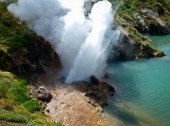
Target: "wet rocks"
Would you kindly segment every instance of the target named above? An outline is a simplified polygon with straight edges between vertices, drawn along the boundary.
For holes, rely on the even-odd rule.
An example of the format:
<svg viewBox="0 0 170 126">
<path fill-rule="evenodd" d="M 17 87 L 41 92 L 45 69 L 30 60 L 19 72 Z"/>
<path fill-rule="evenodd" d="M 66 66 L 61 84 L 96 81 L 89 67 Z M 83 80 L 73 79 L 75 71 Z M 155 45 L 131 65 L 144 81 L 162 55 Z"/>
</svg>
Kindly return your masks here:
<svg viewBox="0 0 170 126">
<path fill-rule="evenodd" d="M 90 78 L 90 82 L 93 84 L 99 84 L 99 81 L 93 74 Z"/>
<path fill-rule="evenodd" d="M 94 84 L 90 85 L 86 94 L 86 96 L 90 97 L 92 99 L 96 102 L 101 106 L 103 107 L 108 105 L 108 99 L 112 96 L 114 95 L 115 91 L 114 87 L 113 87 L 106 82 L 105 80 L 101 80 L 101 81 L 96 78 L 95 76 L 91 76 L 90 79 L 91 83 L 92 83 Z"/>
<path fill-rule="evenodd" d="M 90 83 L 82 81 L 77 82 L 73 82 L 73 86 L 77 89 L 85 93 L 85 96 L 89 97 L 89 98 L 88 102 L 94 106 L 96 107 L 99 106 L 104 107 L 108 105 L 108 99 L 112 96 L 114 95 L 115 91 L 114 87 L 113 87 L 110 85 L 104 80 L 99 80 L 94 76 L 92 75 L 90 78 Z"/>
<path fill-rule="evenodd" d="M 123 33 L 122 33 L 119 40 L 118 40 L 117 44 L 113 46 L 112 51 L 110 54 L 109 59 L 108 57 L 108 62 L 111 62 L 117 60 L 129 60 L 145 58 L 158 57 L 164 56 L 165 55 L 164 52 L 157 50 L 153 48 L 148 44 L 139 42 L 133 42 L 135 41 L 128 36 Z M 145 39 L 144 37 L 143 39 Z"/>
</svg>

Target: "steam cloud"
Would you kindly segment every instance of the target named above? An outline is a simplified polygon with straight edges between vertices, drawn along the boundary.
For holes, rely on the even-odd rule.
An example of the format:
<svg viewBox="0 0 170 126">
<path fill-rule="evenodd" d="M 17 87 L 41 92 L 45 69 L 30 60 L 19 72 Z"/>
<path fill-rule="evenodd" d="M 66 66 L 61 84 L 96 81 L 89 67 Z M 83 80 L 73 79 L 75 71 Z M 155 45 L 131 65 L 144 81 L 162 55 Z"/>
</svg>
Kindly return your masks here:
<svg viewBox="0 0 170 126">
<path fill-rule="evenodd" d="M 95 4 L 94 5 L 88 18 L 85 15 L 85 10 L 84 6 L 85 0 L 74 0 L 74 2 L 70 0 L 17 0 L 19 1 L 8 6 L 8 9 L 14 16 L 27 23 L 30 29 L 34 30 L 37 34 L 43 37 L 50 42 L 52 46 L 59 55 L 61 59 L 63 66 L 63 72 L 66 77 L 66 82 L 70 83 L 73 81 L 82 80 L 86 80 L 89 76 L 94 75 L 98 77 L 102 76 L 106 63 L 108 49 L 109 45 L 117 41 L 119 35 L 119 31 L 115 31 L 111 30 L 111 26 L 113 19 L 113 13 L 111 4 L 107 1 L 100 1 Z"/>
</svg>

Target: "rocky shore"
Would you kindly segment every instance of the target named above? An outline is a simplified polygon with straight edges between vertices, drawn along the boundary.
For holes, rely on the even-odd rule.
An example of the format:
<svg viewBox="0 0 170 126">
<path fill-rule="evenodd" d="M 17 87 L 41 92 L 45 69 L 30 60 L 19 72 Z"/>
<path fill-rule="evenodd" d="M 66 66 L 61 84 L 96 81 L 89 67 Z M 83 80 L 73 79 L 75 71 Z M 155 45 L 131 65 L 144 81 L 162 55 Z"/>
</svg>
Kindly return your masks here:
<svg viewBox="0 0 170 126">
<path fill-rule="evenodd" d="M 39 101 L 44 107 L 44 113 L 49 116 L 54 120 L 57 122 L 61 122 L 66 126 L 81 126 L 79 125 L 86 126 L 119 126 L 120 122 L 115 118 L 112 118 L 112 123 L 111 125 L 108 119 L 109 116 L 104 112 L 104 107 L 109 103 L 107 103 L 109 98 L 113 96 L 116 90 L 105 81 L 104 80 L 100 81 L 94 76 L 91 76 L 90 81 L 90 82 L 81 81 L 77 82 L 73 82 L 73 84 L 69 85 L 64 84 L 61 80 L 54 78 L 49 78 L 50 75 L 43 75 L 38 78 L 38 80 L 31 89 L 31 96 Z M 56 82 L 54 82 L 50 81 L 52 80 Z"/>
</svg>

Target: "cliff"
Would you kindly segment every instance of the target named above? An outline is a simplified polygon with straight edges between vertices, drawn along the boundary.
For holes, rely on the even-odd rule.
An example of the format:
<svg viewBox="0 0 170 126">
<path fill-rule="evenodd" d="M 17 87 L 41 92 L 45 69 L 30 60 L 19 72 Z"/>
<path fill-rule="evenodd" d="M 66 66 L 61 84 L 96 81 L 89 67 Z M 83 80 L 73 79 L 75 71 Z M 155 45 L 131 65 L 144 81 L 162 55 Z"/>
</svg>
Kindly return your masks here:
<svg viewBox="0 0 170 126">
<path fill-rule="evenodd" d="M 133 1 L 126 0 L 122 0 L 116 14 L 115 19 L 122 32 L 121 36 L 120 41 L 114 48 L 115 51 L 112 52 L 111 59 L 121 59 L 125 60 L 134 59 L 144 58 L 157 57 L 164 56 L 163 52 L 153 48 L 151 44 L 150 46 L 150 40 L 144 35 L 165 35 L 169 34 L 170 22 L 169 24 L 170 20 L 169 13 L 170 15 L 169 1 L 149 0 L 151 1 L 143 0 L 140 1 L 136 0 L 131 0 Z M 114 3 L 117 1 L 115 0 L 110 1 Z"/>
</svg>

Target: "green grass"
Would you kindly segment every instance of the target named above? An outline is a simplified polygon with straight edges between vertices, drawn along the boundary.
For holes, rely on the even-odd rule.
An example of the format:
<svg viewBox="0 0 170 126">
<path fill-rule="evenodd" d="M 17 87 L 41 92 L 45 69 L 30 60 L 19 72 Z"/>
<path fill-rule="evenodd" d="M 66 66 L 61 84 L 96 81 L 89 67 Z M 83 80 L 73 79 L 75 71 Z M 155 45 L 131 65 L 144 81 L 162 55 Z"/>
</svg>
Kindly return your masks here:
<svg viewBox="0 0 170 126">
<path fill-rule="evenodd" d="M 26 123 L 28 120 L 28 118 L 22 115 L 14 113 L 15 112 L 11 112 L 3 109 L 0 109 L 0 120 L 8 121 L 11 122 L 15 122 Z"/>
<path fill-rule="evenodd" d="M 30 99 L 27 93 L 28 91 L 27 82 L 23 80 L 19 79 L 13 75 L 10 74 L 12 73 L 0 71 L 0 88 L 1 94 L 0 92 L 0 97 L 3 98 L 7 99 L 9 101 L 14 104 L 21 104 L 29 100 Z"/>
<path fill-rule="evenodd" d="M 16 49 L 27 48 L 33 44 L 36 38 L 36 37 L 35 33 L 30 30 L 24 25 L 15 18 L 7 11 L 6 6 L 5 4 L 1 3 L 0 4 L 0 47 L 1 47 L 0 49 L 7 53 L 9 53 L 16 50 Z"/>
<path fill-rule="evenodd" d="M 63 126 L 59 123 L 57 124 L 52 121 L 41 112 L 42 108 L 41 107 L 37 101 L 30 98 L 28 94 L 29 88 L 28 90 L 27 82 L 21 79 L 9 72 L 0 71 L 0 120 L 3 120 L 11 122 L 24 123 L 28 124 L 30 126 L 39 126 L 37 125 L 44 126 Z"/>
<path fill-rule="evenodd" d="M 33 100 L 28 100 L 30 101 L 26 101 L 23 105 L 26 109 L 28 111 L 32 113 L 36 111 L 40 111 L 41 110 L 41 106 L 39 105 L 37 101 Z"/>
</svg>

